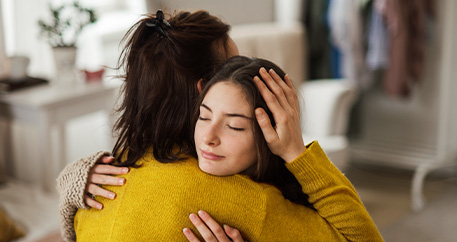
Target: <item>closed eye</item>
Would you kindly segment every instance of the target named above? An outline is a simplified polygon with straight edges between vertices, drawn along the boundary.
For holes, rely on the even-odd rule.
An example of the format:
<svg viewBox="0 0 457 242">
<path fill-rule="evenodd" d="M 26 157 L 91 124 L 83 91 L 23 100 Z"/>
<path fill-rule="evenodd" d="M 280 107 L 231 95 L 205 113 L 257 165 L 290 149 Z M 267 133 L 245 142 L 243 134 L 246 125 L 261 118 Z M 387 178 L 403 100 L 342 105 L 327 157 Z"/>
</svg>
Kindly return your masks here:
<svg viewBox="0 0 457 242">
<path fill-rule="evenodd" d="M 229 128 L 234 130 L 237 131 L 243 131 L 246 129 L 242 128 L 238 128 L 230 126 L 228 126 Z"/>
<path fill-rule="evenodd" d="M 207 121 L 211 119 L 207 118 L 204 118 L 200 116 L 199 117 L 198 119 L 203 121 Z"/>
</svg>

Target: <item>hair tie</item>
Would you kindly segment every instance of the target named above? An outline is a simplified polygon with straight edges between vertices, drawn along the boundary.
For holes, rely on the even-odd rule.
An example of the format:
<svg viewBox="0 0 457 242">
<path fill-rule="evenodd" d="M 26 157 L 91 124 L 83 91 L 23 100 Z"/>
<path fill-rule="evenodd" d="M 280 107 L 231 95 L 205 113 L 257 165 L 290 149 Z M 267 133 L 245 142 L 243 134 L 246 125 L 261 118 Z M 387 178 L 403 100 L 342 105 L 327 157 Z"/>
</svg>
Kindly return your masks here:
<svg viewBox="0 0 457 242">
<path fill-rule="evenodd" d="M 168 27 L 171 28 L 172 28 L 170 24 L 164 19 L 164 15 L 163 11 L 159 9 L 156 13 L 156 17 L 152 20 L 152 22 L 147 21 L 146 24 L 146 26 L 151 27 L 156 31 L 163 36 L 167 36 L 166 35 L 161 25 L 163 24 Z"/>
</svg>

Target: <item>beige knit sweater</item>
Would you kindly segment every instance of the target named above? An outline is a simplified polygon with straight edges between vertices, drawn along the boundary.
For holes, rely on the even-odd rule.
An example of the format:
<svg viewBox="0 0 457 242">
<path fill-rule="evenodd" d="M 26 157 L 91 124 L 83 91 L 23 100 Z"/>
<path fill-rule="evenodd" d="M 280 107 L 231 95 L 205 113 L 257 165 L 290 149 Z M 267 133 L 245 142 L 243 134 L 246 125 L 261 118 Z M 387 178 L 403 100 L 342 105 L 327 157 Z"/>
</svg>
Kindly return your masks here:
<svg viewBox="0 0 457 242">
<path fill-rule="evenodd" d="M 85 188 L 90 170 L 100 158 L 106 155 L 110 155 L 110 152 L 106 151 L 99 151 L 87 157 L 78 160 L 66 166 L 57 179 L 57 189 L 59 193 L 59 206 L 61 227 L 61 231 L 64 241 L 76 241 L 76 237 L 74 229 L 74 216 L 79 208 L 89 208 L 84 201 Z"/>
</svg>

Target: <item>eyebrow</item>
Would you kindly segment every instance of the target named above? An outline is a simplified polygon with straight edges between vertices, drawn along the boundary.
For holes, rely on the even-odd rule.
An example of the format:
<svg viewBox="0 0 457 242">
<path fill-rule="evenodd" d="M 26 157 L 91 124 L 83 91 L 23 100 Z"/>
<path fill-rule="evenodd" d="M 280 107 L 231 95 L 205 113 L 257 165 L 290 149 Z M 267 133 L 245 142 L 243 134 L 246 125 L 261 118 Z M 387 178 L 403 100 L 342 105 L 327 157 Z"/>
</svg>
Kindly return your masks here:
<svg viewBox="0 0 457 242">
<path fill-rule="evenodd" d="M 254 119 L 252 118 L 242 114 L 234 113 L 226 113 L 225 116 L 232 117 L 239 117 L 244 118 L 250 120 Z M 211 107 L 210 109 L 207 105 L 206 105 L 202 103 L 200 106 L 206 109 L 212 113 Z"/>
</svg>

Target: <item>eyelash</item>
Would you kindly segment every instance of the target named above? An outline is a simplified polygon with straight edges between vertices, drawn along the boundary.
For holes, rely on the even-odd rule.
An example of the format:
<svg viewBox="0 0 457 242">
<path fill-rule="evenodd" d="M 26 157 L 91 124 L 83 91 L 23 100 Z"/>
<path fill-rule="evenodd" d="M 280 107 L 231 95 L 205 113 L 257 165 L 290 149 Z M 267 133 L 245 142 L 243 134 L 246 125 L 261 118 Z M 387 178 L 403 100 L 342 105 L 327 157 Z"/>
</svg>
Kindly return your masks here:
<svg viewBox="0 0 457 242">
<path fill-rule="evenodd" d="M 236 131 L 243 131 L 246 129 L 242 128 L 239 128 L 233 127 L 229 125 L 228 126 L 229 128 Z M 211 119 L 207 118 L 204 118 L 200 116 L 199 117 L 198 119 L 202 121 L 207 121 Z"/>
<path fill-rule="evenodd" d="M 237 128 L 229 126 L 228 125 L 229 128 L 234 130 L 237 131 L 243 131 L 246 129 L 242 128 Z"/>
</svg>

